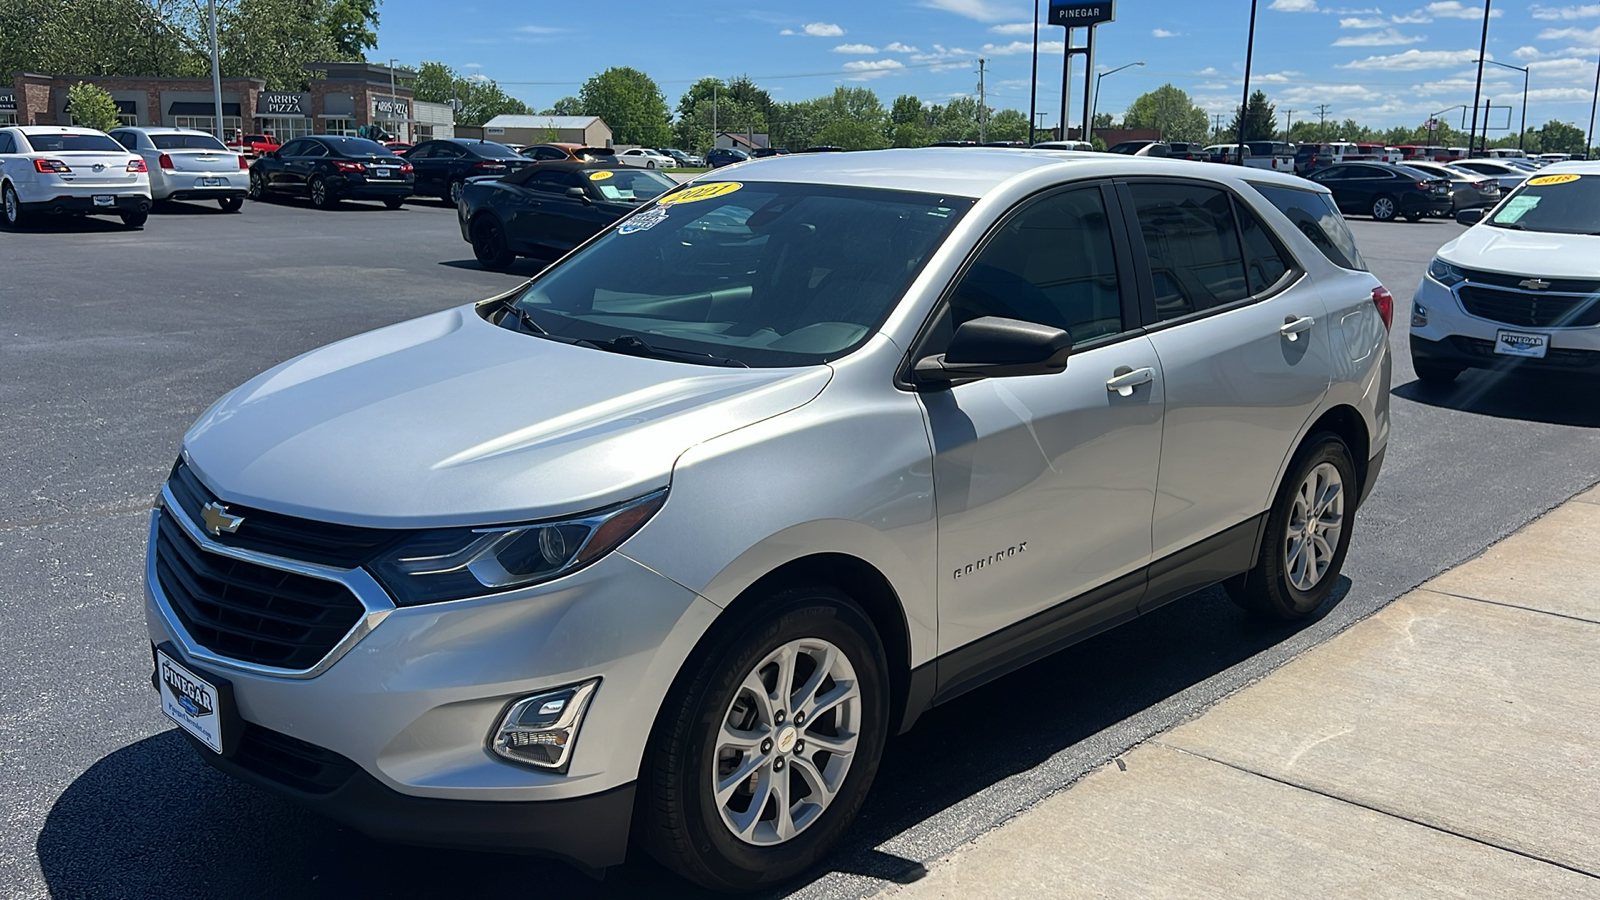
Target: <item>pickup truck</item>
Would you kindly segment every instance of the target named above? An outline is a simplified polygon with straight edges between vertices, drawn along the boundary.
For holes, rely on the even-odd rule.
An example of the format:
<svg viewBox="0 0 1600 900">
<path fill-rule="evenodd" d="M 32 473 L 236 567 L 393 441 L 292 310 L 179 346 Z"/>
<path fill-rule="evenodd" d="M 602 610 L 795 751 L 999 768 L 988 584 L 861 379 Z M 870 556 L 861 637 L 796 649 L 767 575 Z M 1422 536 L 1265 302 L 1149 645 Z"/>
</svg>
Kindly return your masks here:
<svg viewBox="0 0 1600 900">
<path fill-rule="evenodd" d="M 244 135 L 240 138 L 227 144 L 228 148 L 249 158 L 256 158 L 266 153 L 280 149 L 280 142 L 272 135 Z"/>
</svg>

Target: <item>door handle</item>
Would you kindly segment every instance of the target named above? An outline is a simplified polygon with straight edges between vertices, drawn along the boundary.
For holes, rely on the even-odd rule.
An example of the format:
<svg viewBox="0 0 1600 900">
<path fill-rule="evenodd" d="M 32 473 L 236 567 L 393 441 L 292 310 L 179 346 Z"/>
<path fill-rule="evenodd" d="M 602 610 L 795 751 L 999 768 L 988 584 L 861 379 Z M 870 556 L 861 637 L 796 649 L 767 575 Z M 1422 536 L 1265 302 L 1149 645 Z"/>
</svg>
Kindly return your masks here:
<svg viewBox="0 0 1600 900">
<path fill-rule="evenodd" d="M 1292 342 L 1299 340 L 1299 335 L 1310 330 L 1314 324 L 1314 319 L 1310 317 L 1302 317 L 1288 316 L 1280 329 L 1280 334 Z"/>
<path fill-rule="evenodd" d="M 1152 367 L 1133 369 L 1127 366 L 1120 366 L 1114 372 L 1114 377 L 1106 382 L 1107 390 L 1123 397 L 1133 396 L 1136 386 L 1151 383 L 1154 379 L 1154 371 Z"/>
</svg>

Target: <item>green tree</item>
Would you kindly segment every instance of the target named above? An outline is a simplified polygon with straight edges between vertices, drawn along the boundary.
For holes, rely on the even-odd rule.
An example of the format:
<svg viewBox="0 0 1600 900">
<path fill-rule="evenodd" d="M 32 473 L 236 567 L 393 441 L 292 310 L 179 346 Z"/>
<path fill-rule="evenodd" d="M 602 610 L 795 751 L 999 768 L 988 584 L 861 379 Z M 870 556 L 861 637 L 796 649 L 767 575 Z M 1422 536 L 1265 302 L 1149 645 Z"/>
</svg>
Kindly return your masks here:
<svg viewBox="0 0 1600 900">
<path fill-rule="evenodd" d="M 850 150 L 881 149 L 890 145 L 885 135 L 887 115 L 879 99 L 871 89 L 863 87 L 840 87 L 822 101 L 829 117 L 816 138 L 822 143 Z"/>
<path fill-rule="evenodd" d="M 775 104 L 769 129 L 771 143 L 775 146 L 798 150 L 821 143 L 819 136 L 824 128 L 832 119 L 833 111 L 827 102 L 827 98 L 818 98 L 812 100 L 796 102 L 782 102 Z"/>
<path fill-rule="evenodd" d="M 628 67 L 612 67 L 590 78 L 581 88 L 579 98 L 586 113 L 600 117 L 609 125 L 617 143 L 647 146 L 663 146 L 672 139 L 668 107 L 658 85 L 644 73 Z"/>
<path fill-rule="evenodd" d="M 1178 141 L 1201 141 L 1209 134 L 1209 118 L 1204 110 L 1195 105 L 1187 93 L 1169 83 L 1139 97 L 1128 108 L 1124 116 L 1124 127 L 1132 129 L 1153 129 L 1159 131 L 1163 140 Z"/>
<path fill-rule="evenodd" d="M 1225 133 L 1224 140 L 1231 142 L 1235 141 L 1240 133 L 1241 118 L 1243 118 L 1243 141 L 1264 141 L 1274 139 L 1277 135 L 1275 106 L 1270 102 L 1264 92 L 1258 90 L 1251 94 L 1248 105 L 1242 110 L 1237 110 L 1230 125 Z"/>
<path fill-rule="evenodd" d="M 528 115 L 533 111 L 523 102 L 506 94 L 493 80 L 481 77 L 465 78 L 443 63 L 423 62 L 417 68 L 414 90 L 416 99 L 428 102 L 447 103 L 458 99 L 463 106 L 455 118 L 459 125 L 480 126 L 497 115 Z"/>
<path fill-rule="evenodd" d="M 375 48 L 377 44 L 376 28 L 379 22 L 378 6 L 381 0 L 331 0 L 323 16 L 323 23 L 342 59 L 347 60 L 358 60 L 363 58 L 364 51 Z"/>
<path fill-rule="evenodd" d="M 979 107 L 976 98 L 963 96 L 952 98 L 946 105 L 933 107 L 930 111 L 933 121 L 933 138 L 939 141 L 976 141 L 979 136 L 979 125 L 978 121 Z"/>
<path fill-rule="evenodd" d="M 1540 130 L 1539 153 L 1586 153 L 1586 134 L 1580 129 L 1567 123 L 1551 119 Z"/>
<path fill-rule="evenodd" d="M 110 92 L 96 85 L 80 81 L 68 89 L 68 107 L 73 121 L 80 126 L 106 131 L 116 127 L 119 123 L 117 106 Z"/>
<path fill-rule="evenodd" d="M 577 97 L 567 96 L 559 99 L 549 108 L 543 111 L 543 114 L 565 116 L 585 115 L 581 101 Z"/>
<path fill-rule="evenodd" d="M 1014 109 L 1003 109 L 991 116 L 987 126 L 987 138 L 992 141 L 1025 141 L 1029 139 L 1029 132 L 1026 114 Z"/>
<path fill-rule="evenodd" d="M 306 87 L 311 74 L 304 69 L 305 63 L 351 59 L 339 47 L 325 18 L 330 6 L 325 0 L 290 2 L 283 0 L 239 0 L 218 10 L 219 46 L 223 74 L 231 76 L 249 75 L 264 78 L 271 89 L 298 90 Z"/>
<path fill-rule="evenodd" d="M 928 111 L 916 95 L 901 95 L 894 100 L 888 114 L 888 137 L 890 145 L 894 147 L 921 147 L 931 142 L 931 119 Z"/>
</svg>

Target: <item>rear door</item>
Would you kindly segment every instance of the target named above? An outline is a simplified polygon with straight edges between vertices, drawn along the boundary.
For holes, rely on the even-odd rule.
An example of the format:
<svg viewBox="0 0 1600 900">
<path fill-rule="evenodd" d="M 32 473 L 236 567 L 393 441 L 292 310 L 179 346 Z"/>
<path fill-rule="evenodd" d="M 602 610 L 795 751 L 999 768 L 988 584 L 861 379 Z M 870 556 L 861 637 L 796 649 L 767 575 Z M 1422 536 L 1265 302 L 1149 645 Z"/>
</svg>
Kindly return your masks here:
<svg viewBox="0 0 1600 900">
<path fill-rule="evenodd" d="M 415 146 L 404 154 L 404 158 L 413 164 L 414 172 L 414 190 L 419 194 L 436 195 L 442 192 L 438 183 L 436 165 L 434 158 L 437 142 L 425 142 Z"/>
<path fill-rule="evenodd" d="M 1146 608 L 1248 568 L 1257 539 L 1256 517 L 1268 507 L 1279 471 L 1295 440 L 1327 391 L 1333 371 L 1328 314 L 1315 285 L 1244 201 L 1220 184 L 1164 179 L 1129 181 L 1118 186 L 1132 218 L 1144 321 L 1165 377 L 1165 411 L 1159 476 L 1152 526 L 1152 564 Z"/>
<path fill-rule="evenodd" d="M 280 159 L 282 166 L 278 173 L 278 182 L 280 189 L 293 193 L 305 193 L 311 176 L 318 170 L 319 165 L 329 157 L 328 148 L 319 141 L 304 139 L 290 144 L 295 152 Z"/>
</svg>

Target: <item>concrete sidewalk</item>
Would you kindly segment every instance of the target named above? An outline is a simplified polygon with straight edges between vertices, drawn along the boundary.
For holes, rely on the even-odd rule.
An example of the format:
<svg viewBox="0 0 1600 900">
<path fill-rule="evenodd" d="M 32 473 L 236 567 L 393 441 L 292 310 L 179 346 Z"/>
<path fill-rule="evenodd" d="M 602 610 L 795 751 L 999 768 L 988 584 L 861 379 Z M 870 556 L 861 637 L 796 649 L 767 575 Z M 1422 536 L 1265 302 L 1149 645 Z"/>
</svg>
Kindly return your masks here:
<svg viewBox="0 0 1600 900">
<path fill-rule="evenodd" d="M 878 895 L 899 898 L 1045 897 L 1185 898 L 1374 897 L 1600 898 L 1600 488 L 1594 488 L 1221 703 L 1197 719 L 1163 733 L 932 866 L 925 878 Z"/>
</svg>

